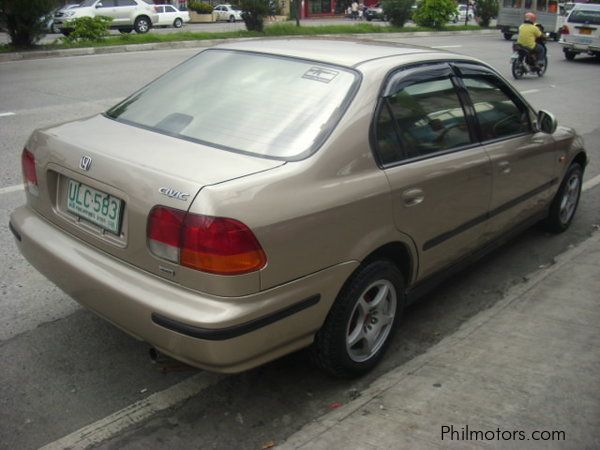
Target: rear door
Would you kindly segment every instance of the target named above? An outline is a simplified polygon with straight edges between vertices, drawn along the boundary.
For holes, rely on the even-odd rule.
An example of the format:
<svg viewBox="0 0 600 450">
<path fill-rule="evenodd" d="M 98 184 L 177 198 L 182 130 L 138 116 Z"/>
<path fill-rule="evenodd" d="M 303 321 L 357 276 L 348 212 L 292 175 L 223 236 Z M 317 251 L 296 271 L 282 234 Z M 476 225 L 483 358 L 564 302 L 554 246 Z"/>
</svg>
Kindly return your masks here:
<svg viewBox="0 0 600 450">
<path fill-rule="evenodd" d="M 134 20 L 135 12 L 137 7 L 137 3 L 133 0 L 117 0 L 116 17 L 115 22 L 114 20 L 113 25 L 132 25 Z"/>
<path fill-rule="evenodd" d="M 456 77 L 448 63 L 437 63 L 432 65 L 400 69 L 389 78 L 380 100 L 373 128 L 373 142 L 378 162 L 384 171 L 391 185 L 394 220 L 399 230 L 411 236 L 420 253 L 419 278 L 425 277 L 473 250 L 479 245 L 485 226 L 485 219 L 491 195 L 491 175 L 489 158 L 474 137 L 472 118 L 466 114 L 456 84 Z"/>
<path fill-rule="evenodd" d="M 484 67 L 471 64 L 456 64 L 471 104 L 478 126 L 478 137 L 490 159 L 492 167 L 493 193 L 489 214 L 488 226 L 486 239 L 492 238 L 529 218 L 537 212 L 542 211 L 552 197 L 557 181 L 557 157 L 554 140 L 551 135 L 535 131 L 532 118 L 532 111 L 514 90 L 491 70 Z"/>
</svg>

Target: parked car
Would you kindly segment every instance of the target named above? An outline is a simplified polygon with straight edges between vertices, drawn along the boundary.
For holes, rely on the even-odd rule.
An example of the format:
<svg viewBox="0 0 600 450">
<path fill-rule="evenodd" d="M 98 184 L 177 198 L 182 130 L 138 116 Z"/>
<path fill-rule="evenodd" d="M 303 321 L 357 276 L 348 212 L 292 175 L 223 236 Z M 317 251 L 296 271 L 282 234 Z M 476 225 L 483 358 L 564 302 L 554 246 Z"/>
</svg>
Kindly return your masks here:
<svg viewBox="0 0 600 450">
<path fill-rule="evenodd" d="M 220 5 L 214 6 L 213 13 L 216 17 L 216 20 L 223 20 L 231 22 L 234 22 L 243 20 L 241 15 L 242 13 L 241 9 L 237 6 L 233 6 L 229 4 L 224 4 Z"/>
<path fill-rule="evenodd" d="M 382 5 L 378 3 L 373 6 L 368 8 L 367 9 L 365 13 L 365 17 L 367 21 L 377 20 L 386 21 L 388 20 L 387 16 L 384 13 Z"/>
<path fill-rule="evenodd" d="M 54 17 L 54 24 L 59 29 L 62 34 L 68 35 L 73 29 L 69 26 L 69 21 L 77 18 L 84 17 L 106 16 L 112 18 L 111 28 L 116 29 L 124 33 L 129 33 L 134 30 L 138 33 L 146 33 L 158 20 L 158 15 L 149 1 L 143 0 L 85 0 L 77 7 L 66 10 L 62 9 L 57 12 Z"/>
<path fill-rule="evenodd" d="M 176 28 L 181 28 L 185 22 L 186 23 L 190 21 L 190 17 L 188 11 L 181 11 L 171 5 L 155 5 L 155 9 L 158 14 L 158 20 L 155 26 L 172 26 Z"/>
<path fill-rule="evenodd" d="M 355 376 L 370 370 L 381 359 L 405 307 L 445 278 L 540 219 L 550 231 L 561 232 L 569 228 L 578 204 L 587 159 L 581 138 L 571 128 L 559 127 L 551 113 L 536 110 L 490 66 L 469 56 L 410 46 L 307 39 L 238 41 L 204 50 L 102 114 L 35 131 L 21 153 L 27 203 L 11 213 L 9 226 L 22 253 L 43 274 L 84 306 L 163 353 L 192 365 L 218 372 L 240 372 L 309 345 L 316 364 L 336 376 Z"/>
<path fill-rule="evenodd" d="M 49 33 L 53 33 L 56 34 L 61 33 L 59 29 L 56 25 L 54 21 L 54 17 L 60 10 L 65 11 L 70 9 L 79 7 L 79 4 L 67 4 L 67 5 L 57 8 L 53 10 L 48 14 L 40 19 L 44 26 L 44 30 Z"/>
<path fill-rule="evenodd" d="M 474 16 L 472 7 L 469 7 L 467 13 L 467 5 L 463 4 L 459 4 L 457 7 L 457 10 L 452 20 L 453 20 L 454 23 L 462 22 L 466 22 L 465 21 L 468 15 L 468 20 L 470 21 L 472 20 Z"/>
<path fill-rule="evenodd" d="M 579 54 L 583 53 L 600 57 L 600 5 L 594 4 L 577 4 L 571 11 L 566 20 L 561 30 L 561 37 L 559 42 L 562 46 L 566 60 L 573 60 Z"/>
</svg>

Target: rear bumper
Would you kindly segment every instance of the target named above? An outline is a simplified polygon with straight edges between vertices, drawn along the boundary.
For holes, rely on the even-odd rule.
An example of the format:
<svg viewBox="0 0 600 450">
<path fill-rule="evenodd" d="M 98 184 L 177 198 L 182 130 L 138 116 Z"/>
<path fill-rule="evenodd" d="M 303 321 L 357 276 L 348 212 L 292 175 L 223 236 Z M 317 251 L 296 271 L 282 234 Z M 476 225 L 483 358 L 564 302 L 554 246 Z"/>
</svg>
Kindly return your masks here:
<svg viewBox="0 0 600 450">
<path fill-rule="evenodd" d="M 600 42 L 594 42 L 587 44 L 566 41 L 563 39 L 559 41 L 560 45 L 565 49 L 576 52 L 586 52 L 591 54 L 596 53 L 600 53 Z"/>
<path fill-rule="evenodd" d="M 341 264 L 266 291 L 243 297 L 216 297 L 190 290 L 139 269 L 105 254 L 69 235 L 46 221 L 25 205 L 14 211 L 10 219 L 10 226 L 20 250 L 27 260 L 50 280 L 81 304 L 130 334 L 149 343 L 164 353 L 192 365 L 214 371 L 227 373 L 243 371 L 311 344 L 315 333 L 321 326 L 341 286 L 357 266 L 355 262 Z"/>
</svg>

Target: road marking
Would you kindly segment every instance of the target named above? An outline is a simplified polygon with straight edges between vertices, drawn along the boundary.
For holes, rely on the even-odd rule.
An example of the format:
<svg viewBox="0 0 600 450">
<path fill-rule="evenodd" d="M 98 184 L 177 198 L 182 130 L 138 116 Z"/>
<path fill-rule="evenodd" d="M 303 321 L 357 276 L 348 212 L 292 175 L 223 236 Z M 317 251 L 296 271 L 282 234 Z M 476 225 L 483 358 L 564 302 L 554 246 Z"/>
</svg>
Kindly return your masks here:
<svg viewBox="0 0 600 450">
<path fill-rule="evenodd" d="M 463 46 L 461 45 L 442 45 L 438 46 L 432 46 L 429 48 L 459 48 Z"/>
<path fill-rule="evenodd" d="M 0 117 L 6 117 L 15 115 L 15 113 L 13 112 L 6 112 L 4 113 L 0 113 Z"/>
<path fill-rule="evenodd" d="M 600 184 L 600 175 L 596 175 L 596 176 L 591 179 L 590 179 L 583 183 L 582 187 L 582 191 L 585 191 L 594 187 L 599 184 Z"/>
<path fill-rule="evenodd" d="M 521 94 L 528 94 L 535 93 L 541 91 L 538 89 L 529 89 L 531 90 L 520 91 Z"/>
<path fill-rule="evenodd" d="M 130 426 L 138 423 L 165 409 L 169 408 L 198 394 L 203 390 L 221 380 L 225 376 L 205 372 L 201 372 L 165 390 L 155 393 L 144 399 L 132 404 L 117 412 L 70 434 L 60 439 L 43 446 L 40 450 L 76 449 L 84 449 L 107 440 Z"/>
<path fill-rule="evenodd" d="M 0 188 L 0 195 L 12 192 L 18 191 L 23 189 L 23 184 L 17 184 L 19 185 L 7 186 L 9 187 Z"/>
</svg>

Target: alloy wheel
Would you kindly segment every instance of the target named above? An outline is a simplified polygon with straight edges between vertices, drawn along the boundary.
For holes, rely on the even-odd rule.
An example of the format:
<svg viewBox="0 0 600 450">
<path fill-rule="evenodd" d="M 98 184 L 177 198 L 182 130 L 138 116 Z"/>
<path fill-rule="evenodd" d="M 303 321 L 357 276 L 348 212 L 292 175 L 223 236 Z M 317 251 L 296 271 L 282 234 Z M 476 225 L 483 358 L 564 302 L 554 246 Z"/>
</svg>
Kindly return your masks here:
<svg viewBox="0 0 600 450">
<path fill-rule="evenodd" d="M 346 331 L 346 347 L 349 358 L 356 362 L 363 362 L 375 355 L 386 341 L 393 325 L 397 307 L 397 293 L 395 287 L 390 281 L 382 279 L 374 282 L 365 289 L 356 303 L 350 317 Z"/>
</svg>

